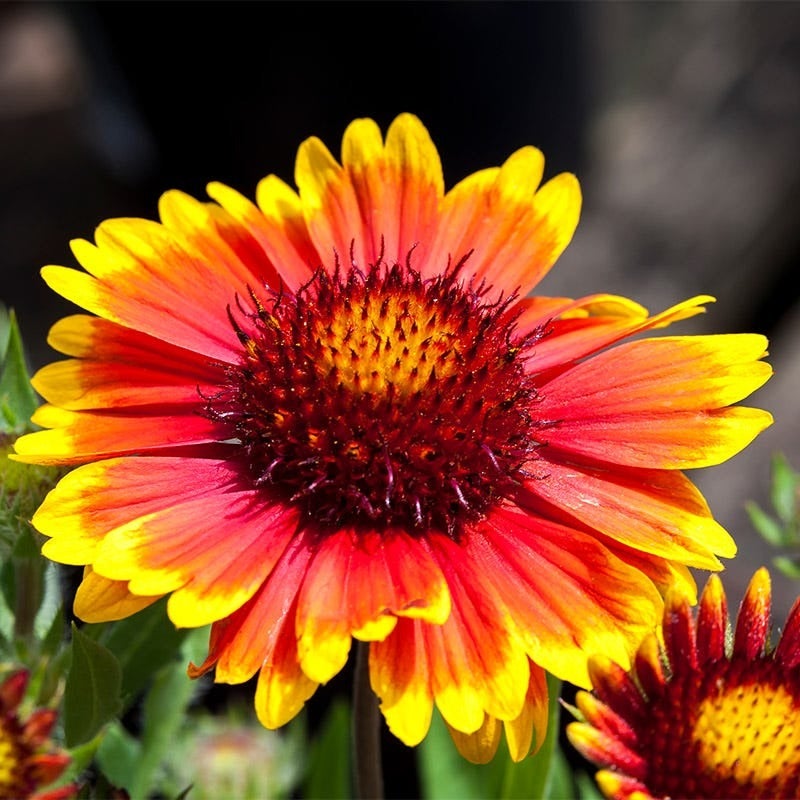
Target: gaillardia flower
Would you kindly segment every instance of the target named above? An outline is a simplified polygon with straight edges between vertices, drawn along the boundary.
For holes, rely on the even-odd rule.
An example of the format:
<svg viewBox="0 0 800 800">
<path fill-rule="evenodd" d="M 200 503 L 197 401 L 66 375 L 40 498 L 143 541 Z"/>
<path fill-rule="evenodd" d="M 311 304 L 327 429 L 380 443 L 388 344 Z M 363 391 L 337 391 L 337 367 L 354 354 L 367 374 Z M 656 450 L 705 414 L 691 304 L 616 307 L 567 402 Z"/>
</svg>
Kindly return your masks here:
<svg viewBox="0 0 800 800">
<path fill-rule="evenodd" d="M 50 745 L 49 737 L 57 718 L 57 712 L 52 709 L 35 709 L 24 722 L 20 719 L 18 711 L 28 685 L 29 673 L 25 670 L 20 670 L 9 675 L 0 685 L 0 797 L 18 800 L 64 800 L 77 794 L 78 788 L 74 783 L 48 790 L 47 786 L 57 780 L 64 772 L 71 760 L 67 754 Z"/>
<path fill-rule="evenodd" d="M 711 576 L 701 598 L 696 624 L 692 619 L 690 599 L 677 590 L 669 594 L 663 622 L 664 647 L 654 632 L 646 637 L 638 650 L 631 673 L 604 656 L 593 656 L 589 664 L 594 693 L 578 692 L 577 706 L 585 721 L 570 723 L 566 732 L 571 743 L 590 760 L 607 768 L 597 774 L 598 783 L 608 798 L 748 798 L 795 798 L 800 796 L 800 599 L 793 607 L 776 648 L 769 645 L 771 595 L 768 571 L 762 568 L 754 574 L 740 608 L 735 630 L 731 638 L 726 599 L 719 577 Z"/>
<path fill-rule="evenodd" d="M 436 704 L 464 754 L 479 761 L 493 754 L 504 724 L 513 757 L 522 759 L 540 739 L 546 720 L 545 671 L 588 687 L 586 656 L 601 651 L 624 663 L 642 635 L 659 621 L 667 586 L 691 583 L 688 567 L 716 569 L 736 548 L 682 470 L 718 463 L 742 449 L 772 420 L 764 411 L 732 406 L 767 380 L 766 340 L 757 334 L 626 339 L 698 313 L 710 297 L 697 297 L 653 316 L 633 301 L 603 294 L 577 299 L 527 296 L 570 241 L 579 218 L 580 194 L 576 178 L 563 173 L 541 186 L 543 155 L 526 146 L 499 167 L 476 172 L 445 193 L 439 154 L 418 118 L 405 113 L 392 122 L 384 141 L 374 121 L 357 119 L 345 131 L 340 165 L 317 137 L 301 144 L 296 163 L 297 192 L 271 174 L 258 185 L 255 205 L 230 188 L 212 182 L 208 205 L 173 190 L 160 199 L 161 223 L 121 218 L 100 224 L 95 243 L 74 241 L 74 253 L 87 272 L 51 265 L 42 274 L 53 289 L 97 316 L 68 316 L 53 327 L 49 343 L 71 358 L 42 368 L 33 383 L 48 402 L 34 416 L 45 429 L 17 440 L 18 458 L 35 463 L 82 465 L 64 477 L 34 516 L 50 559 L 87 567 L 74 609 L 87 622 L 123 617 L 168 594 L 168 615 L 178 627 L 213 623 L 208 658 L 191 675 L 215 669 L 218 682 L 240 683 L 259 673 L 254 703 L 264 726 L 279 727 L 346 664 L 353 638 L 369 643 L 370 678 L 391 731 L 409 745 L 422 741 Z"/>
</svg>

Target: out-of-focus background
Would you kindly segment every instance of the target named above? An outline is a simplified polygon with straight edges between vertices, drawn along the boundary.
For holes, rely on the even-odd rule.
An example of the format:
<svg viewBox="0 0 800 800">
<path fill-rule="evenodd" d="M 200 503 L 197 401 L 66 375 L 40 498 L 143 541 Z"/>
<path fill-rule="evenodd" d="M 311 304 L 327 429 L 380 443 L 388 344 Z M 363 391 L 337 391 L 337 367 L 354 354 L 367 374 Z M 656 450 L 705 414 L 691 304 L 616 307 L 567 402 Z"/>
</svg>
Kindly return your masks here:
<svg viewBox="0 0 800 800">
<path fill-rule="evenodd" d="M 497 164 L 523 144 L 536 144 L 546 153 L 549 176 L 565 169 L 577 173 L 584 189 L 584 213 L 574 241 L 541 288 L 542 293 L 579 296 L 596 292 L 623 293 L 656 311 L 700 292 L 719 298 L 706 315 L 682 324 L 675 332 L 761 332 L 770 336 L 775 377 L 748 402 L 772 410 L 777 421 L 753 446 L 726 464 L 694 475 L 716 514 L 738 539 L 741 555 L 727 567 L 726 588 L 734 609 L 751 574 L 774 555 L 755 533 L 743 509 L 747 498 L 768 506 L 769 461 L 780 450 L 800 469 L 800 307 L 798 291 L 800 155 L 800 3 L 732 2 L 502 3 L 498 2 L 2 3 L 0 13 L 0 300 L 16 309 L 34 368 L 53 358 L 44 341 L 49 325 L 73 308 L 46 289 L 37 272 L 46 263 L 73 264 L 67 241 L 92 235 L 95 225 L 109 216 L 155 216 L 158 194 L 173 186 L 202 197 L 207 180 L 221 180 L 252 196 L 258 179 L 271 171 L 291 182 L 296 147 L 307 135 L 320 135 L 336 153 L 345 125 L 356 116 L 373 116 L 384 129 L 400 110 L 420 114 L 441 152 L 448 186 L 475 169 Z M 800 586 L 774 572 L 776 624 L 780 625 Z"/>
</svg>

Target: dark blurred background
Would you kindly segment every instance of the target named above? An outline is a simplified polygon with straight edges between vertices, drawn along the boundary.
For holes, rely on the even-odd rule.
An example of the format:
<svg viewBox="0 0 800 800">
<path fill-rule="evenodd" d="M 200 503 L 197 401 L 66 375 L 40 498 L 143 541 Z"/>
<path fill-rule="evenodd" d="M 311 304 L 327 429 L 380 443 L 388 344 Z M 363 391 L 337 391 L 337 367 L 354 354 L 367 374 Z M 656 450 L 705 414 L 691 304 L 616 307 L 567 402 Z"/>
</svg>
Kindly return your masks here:
<svg viewBox="0 0 800 800">
<path fill-rule="evenodd" d="M 584 215 L 573 243 L 541 287 L 542 293 L 573 295 L 609 292 L 630 296 L 656 311 L 700 292 L 718 297 L 706 316 L 681 324 L 677 332 L 761 332 L 770 336 L 775 378 L 749 402 L 773 411 L 777 422 L 752 447 L 726 464 L 695 476 L 720 521 L 737 537 L 741 555 L 727 567 L 726 588 L 734 608 L 753 570 L 775 555 L 756 535 L 743 509 L 750 497 L 767 506 L 770 455 L 779 450 L 800 470 L 800 309 L 798 292 L 800 155 L 800 4 L 792 2 L 571 3 L 485 2 L 50 3 L 0 3 L 0 300 L 16 309 L 34 368 L 54 358 L 45 343 L 46 329 L 72 307 L 47 290 L 37 272 L 46 263 L 74 264 L 67 243 L 73 237 L 91 237 L 95 226 L 108 216 L 155 216 L 158 194 L 173 186 L 202 197 L 207 180 L 223 180 L 252 197 L 258 179 L 272 171 L 292 183 L 294 154 L 301 139 L 316 133 L 337 153 L 343 129 L 355 116 L 372 116 L 384 128 L 399 111 L 414 111 L 424 120 L 441 152 L 448 186 L 473 170 L 496 164 L 524 143 L 540 146 L 547 158 L 547 176 L 566 169 L 579 175 L 584 191 Z M 800 587 L 774 572 L 778 626 Z"/>
</svg>

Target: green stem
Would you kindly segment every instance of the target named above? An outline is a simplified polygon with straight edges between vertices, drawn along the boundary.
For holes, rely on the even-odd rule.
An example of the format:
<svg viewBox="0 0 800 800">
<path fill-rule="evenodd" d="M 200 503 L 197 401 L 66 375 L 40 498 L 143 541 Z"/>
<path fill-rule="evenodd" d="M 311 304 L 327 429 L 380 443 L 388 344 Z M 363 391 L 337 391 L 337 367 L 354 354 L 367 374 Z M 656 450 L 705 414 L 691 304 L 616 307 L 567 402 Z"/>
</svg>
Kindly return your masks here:
<svg viewBox="0 0 800 800">
<path fill-rule="evenodd" d="M 353 732 L 355 795 L 358 800 L 383 800 L 383 781 L 380 744 L 380 727 L 381 723 L 378 699 L 371 687 L 369 676 L 369 644 L 365 642 L 358 642 L 353 691 Z"/>
</svg>

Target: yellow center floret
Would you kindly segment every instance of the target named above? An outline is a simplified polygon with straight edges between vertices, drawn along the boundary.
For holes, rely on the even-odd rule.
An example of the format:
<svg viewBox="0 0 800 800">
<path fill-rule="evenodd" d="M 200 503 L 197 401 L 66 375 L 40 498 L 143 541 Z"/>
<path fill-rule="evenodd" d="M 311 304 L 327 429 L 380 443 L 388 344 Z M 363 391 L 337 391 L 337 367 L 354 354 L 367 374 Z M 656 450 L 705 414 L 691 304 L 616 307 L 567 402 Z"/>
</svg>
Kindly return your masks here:
<svg viewBox="0 0 800 800">
<path fill-rule="evenodd" d="M 760 786 L 800 765 L 800 703 L 783 687 L 760 682 L 747 685 L 729 687 L 701 702 L 692 737 L 698 746 L 698 755 L 708 772 L 723 778 L 732 776 L 738 783 Z"/>
<path fill-rule="evenodd" d="M 384 396 L 390 390 L 404 396 L 423 391 L 432 379 L 441 380 L 455 374 L 458 359 L 463 362 L 462 341 L 454 325 L 458 320 L 445 318 L 444 310 L 426 302 L 423 296 L 382 294 L 366 294 L 359 305 L 344 304 L 340 313 L 330 320 L 318 320 L 312 334 L 323 346 L 319 362 L 320 371 L 330 374 L 332 369 L 337 374 L 340 385 L 353 394 L 373 393 Z"/>
<path fill-rule="evenodd" d="M 20 793 L 24 787 L 21 783 L 21 756 L 19 738 L 19 733 L 9 729 L 6 723 L 0 720 L 0 797 L 13 797 Z"/>
<path fill-rule="evenodd" d="M 664 693 L 652 702 L 648 715 L 642 721 L 647 727 L 641 734 L 643 764 L 647 765 L 646 783 L 654 797 L 694 797 L 712 800 L 767 799 L 796 797 L 800 786 L 800 674 L 797 669 L 787 670 L 778 662 L 768 657 L 754 659 L 735 657 L 706 662 L 701 670 L 678 665 Z"/>
</svg>

